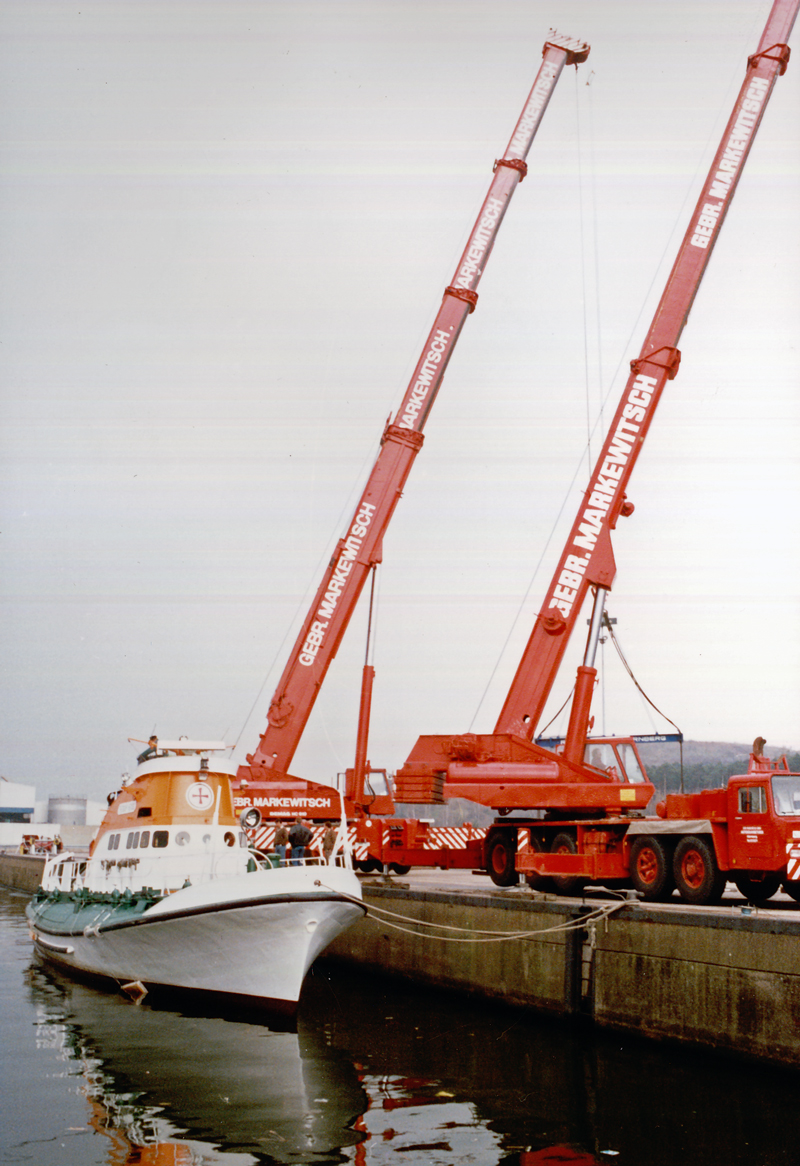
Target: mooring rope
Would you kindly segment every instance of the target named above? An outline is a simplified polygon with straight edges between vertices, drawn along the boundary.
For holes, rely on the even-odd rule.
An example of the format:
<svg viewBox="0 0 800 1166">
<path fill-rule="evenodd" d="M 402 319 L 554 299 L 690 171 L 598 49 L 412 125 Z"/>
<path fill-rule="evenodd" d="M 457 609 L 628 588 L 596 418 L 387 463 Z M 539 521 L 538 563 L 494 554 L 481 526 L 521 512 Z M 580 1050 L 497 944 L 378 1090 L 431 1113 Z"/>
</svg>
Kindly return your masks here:
<svg viewBox="0 0 800 1166">
<path fill-rule="evenodd" d="M 392 917 L 415 925 L 416 929 L 405 927 L 386 918 L 373 919 L 372 921 L 388 928 L 424 938 L 437 940 L 450 943 L 492 943 L 514 941 L 531 938 L 540 935 L 568 932 L 598 923 L 623 907 L 623 902 L 598 909 L 578 919 L 544 928 L 512 932 L 500 932 L 441 924 L 403 915 L 370 905 L 368 909 L 368 918 L 373 913 Z M 466 937 L 426 934 L 423 928 L 464 932 Z"/>
<path fill-rule="evenodd" d="M 368 917 L 376 924 L 414 936 L 449 943 L 491 943 L 516 941 L 546 934 L 563 933 L 595 925 L 629 904 L 625 901 L 603 905 L 577 919 L 543 928 L 521 931 L 507 932 L 471 928 L 432 922 L 363 903 L 361 899 L 338 892 L 345 898 L 366 908 Z M 425 928 L 446 931 L 462 932 L 466 937 L 426 934 Z M 389 920 L 398 920 L 416 925 L 414 929 Z M 321 883 L 317 884 L 325 890 L 335 890 Z M 376 918 L 372 916 L 383 916 L 386 918 Z"/>
</svg>

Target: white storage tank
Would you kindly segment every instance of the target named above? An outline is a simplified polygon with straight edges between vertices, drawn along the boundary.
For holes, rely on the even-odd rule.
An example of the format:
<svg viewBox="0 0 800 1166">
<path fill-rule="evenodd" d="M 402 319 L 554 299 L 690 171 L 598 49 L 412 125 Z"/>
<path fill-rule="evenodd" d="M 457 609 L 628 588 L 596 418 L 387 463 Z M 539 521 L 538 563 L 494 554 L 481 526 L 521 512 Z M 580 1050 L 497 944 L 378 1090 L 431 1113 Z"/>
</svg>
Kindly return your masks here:
<svg viewBox="0 0 800 1166">
<path fill-rule="evenodd" d="M 68 825 L 86 825 L 87 802 L 85 798 L 69 797 L 50 797 L 48 803 L 48 811 L 47 820 L 49 824 Z"/>
</svg>

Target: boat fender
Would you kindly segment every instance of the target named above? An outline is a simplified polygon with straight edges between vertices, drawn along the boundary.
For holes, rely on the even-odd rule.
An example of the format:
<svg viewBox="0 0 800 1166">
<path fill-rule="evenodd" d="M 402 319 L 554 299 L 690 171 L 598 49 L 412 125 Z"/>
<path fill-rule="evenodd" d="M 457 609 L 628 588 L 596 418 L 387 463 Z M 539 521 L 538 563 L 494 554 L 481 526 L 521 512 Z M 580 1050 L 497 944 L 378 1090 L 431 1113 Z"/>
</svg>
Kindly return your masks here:
<svg viewBox="0 0 800 1166">
<path fill-rule="evenodd" d="M 138 980 L 121 985 L 121 990 L 128 995 L 134 1004 L 140 1004 L 144 998 L 148 994 L 148 990 L 142 982 Z"/>
<path fill-rule="evenodd" d="M 262 820 L 262 816 L 259 810 L 254 807 L 250 807 L 242 812 L 239 820 L 242 828 L 245 831 L 257 829 Z"/>
</svg>

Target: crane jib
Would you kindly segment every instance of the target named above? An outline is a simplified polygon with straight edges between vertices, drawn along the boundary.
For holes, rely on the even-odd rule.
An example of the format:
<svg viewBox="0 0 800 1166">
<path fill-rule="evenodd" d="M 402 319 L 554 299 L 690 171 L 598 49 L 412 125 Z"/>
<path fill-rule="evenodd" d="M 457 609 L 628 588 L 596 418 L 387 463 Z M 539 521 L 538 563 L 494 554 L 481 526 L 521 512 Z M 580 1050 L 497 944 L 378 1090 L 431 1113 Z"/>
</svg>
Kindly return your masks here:
<svg viewBox="0 0 800 1166">
<path fill-rule="evenodd" d="M 790 53 L 786 41 L 797 14 L 798 0 L 776 0 L 756 54 L 748 59 L 747 72 L 695 206 L 639 357 L 631 362 L 631 372 L 590 481 L 497 722 L 494 733 L 513 732 L 532 740 L 555 680 L 563 656 L 590 586 L 610 589 L 616 572 L 610 536 L 619 515 L 632 513 L 633 507 L 625 498 L 625 491 L 666 383 L 677 374 L 681 356 L 677 346 L 778 74 L 785 72 Z"/>
<path fill-rule="evenodd" d="M 490 186 L 457 267 L 452 284 L 448 286 L 393 423 L 386 427 L 376 461 L 346 534 L 339 543 L 309 609 L 271 702 L 267 726 L 255 751 L 246 759 L 254 771 L 262 767 L 286 773 L 328 668 L 337 651 L 369 572 L 380 559 L 383 537 L 423 439 L 422 430 L 437 395 L 461 329 L 477 301 L 477 289 L 514 190 L 526 173 L 526 158 L 563 66 L 586 60 L 589 45 L 554 34 L 544 45 L 543 60 L 503 157 L 495 163 Z M 240 775 L 251 777 L 243 766 Z"/>
</svg>

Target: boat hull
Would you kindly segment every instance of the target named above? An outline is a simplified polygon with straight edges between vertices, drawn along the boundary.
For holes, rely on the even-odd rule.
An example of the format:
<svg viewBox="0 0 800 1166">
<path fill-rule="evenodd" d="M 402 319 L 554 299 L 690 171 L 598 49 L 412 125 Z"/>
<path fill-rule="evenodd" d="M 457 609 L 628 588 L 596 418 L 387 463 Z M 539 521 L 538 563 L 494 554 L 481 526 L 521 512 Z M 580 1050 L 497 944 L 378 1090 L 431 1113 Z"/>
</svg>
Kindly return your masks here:
<svg viewBox="0 0 800 1166">
<path fill-rule="evenodd" d="M 39 956 L 73 973 L 115 981 L 119 986 L 136 981 L 149 991 L 159 989 L 225 996 L 261 1009 L 291 1014 L 296 1008 L 305 975 L 316 957 L 339 935 L 365 913 L 356 877 L 344 868 L 301 868 L 265 871 L 188 887 L 150 905 L 134 898 L 116 903 L 86 901 L 73 895 L 33 899 L 26 912 Z"/>
</svg>

